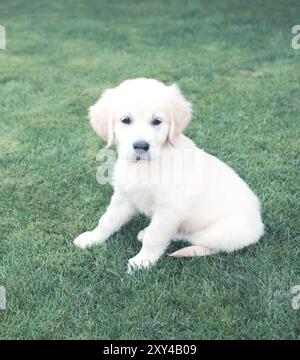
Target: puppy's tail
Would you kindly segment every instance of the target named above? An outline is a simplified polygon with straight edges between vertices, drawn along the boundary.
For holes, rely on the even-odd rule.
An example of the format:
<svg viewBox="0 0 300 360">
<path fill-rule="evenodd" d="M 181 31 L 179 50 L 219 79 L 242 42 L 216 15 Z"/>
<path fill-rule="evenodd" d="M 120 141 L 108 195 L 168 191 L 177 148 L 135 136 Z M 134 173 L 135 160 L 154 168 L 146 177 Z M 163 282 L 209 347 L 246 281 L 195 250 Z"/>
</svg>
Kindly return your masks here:
<svg viewBox="0 0 300 360">
<path fill-rule="evenodd" d="M 170 256 L 178 258 L 185 257 L 202 256 L 205 256 L 215 254 L 219 252 L 219 250 L 211 249 L 202 246 L 198 246 L 194 245 L 195 246 L 189 246 L 181 249 L 170 254 L 168 255 Z"/>
</svg>

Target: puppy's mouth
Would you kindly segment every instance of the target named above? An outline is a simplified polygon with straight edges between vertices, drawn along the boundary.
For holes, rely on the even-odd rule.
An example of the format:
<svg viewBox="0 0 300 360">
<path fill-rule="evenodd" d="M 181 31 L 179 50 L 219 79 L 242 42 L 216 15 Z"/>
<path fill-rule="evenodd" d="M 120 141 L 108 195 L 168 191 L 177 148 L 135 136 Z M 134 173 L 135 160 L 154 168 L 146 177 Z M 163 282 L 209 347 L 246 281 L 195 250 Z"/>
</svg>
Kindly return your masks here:
<svg viewBox="0 0 300 360">
<path fill-rule="evenodd" d="M 151 159 L 150 153 L 148 152 L 144 152 L 142 153 L 138 153 L 134 154 L 135 159 L 134 160 L 135 162 L 144 161 L 150 161 Z"/>
<path fill-rule="evenodd" d="M 155 151 L 146 151 L 148 152 L 142 151 L 130 151 L 124 154 L 126 159 L 131 162 L 135 163 L 139 163 L 144 162 L 142 163 L 149 162 L 155 160 L 158 156 L 158 155 L 157 151 L 153 149 Z"/>
</svg>

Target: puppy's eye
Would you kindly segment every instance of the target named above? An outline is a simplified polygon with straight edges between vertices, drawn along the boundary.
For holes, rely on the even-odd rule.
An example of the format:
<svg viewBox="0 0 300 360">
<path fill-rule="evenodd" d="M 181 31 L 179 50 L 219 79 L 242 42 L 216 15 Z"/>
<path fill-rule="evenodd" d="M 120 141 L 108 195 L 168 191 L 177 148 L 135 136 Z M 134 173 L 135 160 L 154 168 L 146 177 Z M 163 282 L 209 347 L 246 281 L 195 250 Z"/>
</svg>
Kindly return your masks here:
<svg viewBox="0 0 300 360">
<path fill-rule="evenodd" d="M 132 122 L 130 118 L 131 117 L 126 116 L 125 116 L 121 118 L 121 122 L 127 125 L 128 125 Z"/>
<path fill-rule="evenodd" d="M 151 123 L 153 126 L 157 126 L 161 124 L 162 121 L 158 118 L 154 118 L 151 122 Z"/>
</svg>

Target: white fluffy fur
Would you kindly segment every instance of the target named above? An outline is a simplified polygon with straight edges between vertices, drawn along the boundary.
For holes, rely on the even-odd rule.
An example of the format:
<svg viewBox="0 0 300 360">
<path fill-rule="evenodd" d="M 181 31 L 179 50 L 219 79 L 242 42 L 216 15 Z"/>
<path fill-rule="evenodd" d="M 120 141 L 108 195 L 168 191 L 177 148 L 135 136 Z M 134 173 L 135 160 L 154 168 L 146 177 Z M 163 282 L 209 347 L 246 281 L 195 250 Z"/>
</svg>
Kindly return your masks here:
<svg viewBox="0 0 300 360">
<path fill-rule="evenodd" d="M 74 242 L 78 247 L 83 248 L 102 243 L 125 224 L 139 211 L 151 218 L 150 225 L 138 234 L 138 238 L 142 243 L 141 251 L 129 261 L 129 272 L 138 267 L 147 267 L 156 262 L 163 253 L 171 240 L 183 239 L 189 241 L 192 245 L 170 255 L 177 257 L 201 256 L 221 252 L 231 252 L 257 242 L 264 232 L 260 212 L 260 202 L 244 181 L 230 168 L 221 161 L 200 149 L 190 140 L 181 133 L 191 119 L 191 104 L 187 102 L 176 85 L 167 86 L 156 80 L 142 79 L 128 80 L 117 87 L 106 91 L 97 103 L 89 109 L 91 124 L 97 133 L 108 142 L 108 146 L 114 143 L 118 146 L 118 158 L 114 171 L 114 194 L 107 210 L 94 230 L 79 235 Z M 150 144 L 150 150 L 140 161 L 136 161 L 136 153 L 132 146 L 134 141 L 145 140 Z M 156 127 L 151 124 L 152 117 L 159 117 L 163 122 Z M 125 116 L 130 116 L 133 122 L 128 125 L 124 124 L 119 120 Z M 172 163 L 171 170 L 166 168 Z"/>
</svg>

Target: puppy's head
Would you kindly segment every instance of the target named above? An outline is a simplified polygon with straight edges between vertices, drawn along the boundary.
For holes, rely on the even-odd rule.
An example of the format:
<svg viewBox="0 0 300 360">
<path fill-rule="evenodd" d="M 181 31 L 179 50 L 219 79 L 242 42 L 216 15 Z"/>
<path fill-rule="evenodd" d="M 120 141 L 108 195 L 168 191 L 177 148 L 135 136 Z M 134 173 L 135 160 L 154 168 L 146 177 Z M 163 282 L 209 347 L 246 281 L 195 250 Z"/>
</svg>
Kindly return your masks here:
<svg viewBox="0 0 300 360">
<path fill-rule="evenodd" d="M 96 104 L 90 107 L 89 112 L 90 123 L 98 135 L 106 141 L 109 148 L 115 142 L 118 146 L 119 155 L 124 157 L 131 161 L 146 160 L 150 160 L 158 157 L 163 146 L 168 142 L 173 142 L 176 137 L 180 134 L 187 125 L 191 119 L 191 104 L 185 99 L 176 85 L 167 86 L 157 80 L 140 78 L 139 79 L 127 80 L 116 87 L 105 91 Z"/>
</svg>

